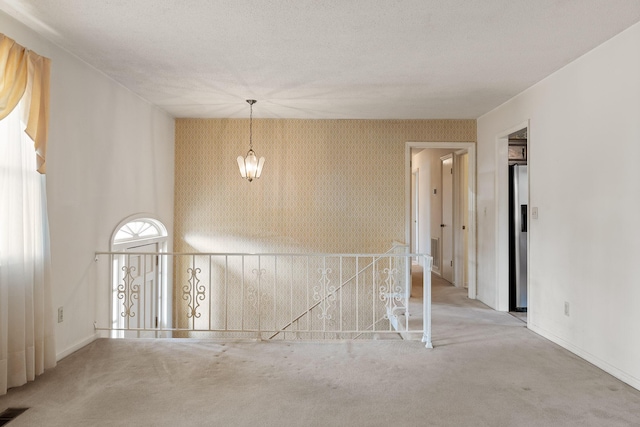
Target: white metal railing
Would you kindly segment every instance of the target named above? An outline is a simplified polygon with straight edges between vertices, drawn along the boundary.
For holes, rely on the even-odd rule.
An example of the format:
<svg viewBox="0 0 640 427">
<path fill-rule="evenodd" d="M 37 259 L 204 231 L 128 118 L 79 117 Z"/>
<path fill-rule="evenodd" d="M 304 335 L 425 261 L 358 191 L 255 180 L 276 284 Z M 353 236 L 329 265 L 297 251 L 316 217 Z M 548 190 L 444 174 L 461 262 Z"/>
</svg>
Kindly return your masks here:
<svg viewBox="0 0 640 427">
<path fill-rule="evenodd" d="M 97 252 L 98 282 L 96 331 L 109 331 L 110 337 L 193 337 L 279 339 L 351 339 L 375 338 L 385 333 L 404 339 L 421 339 L 431 348 L 431 257 L 423 254 L 409 254 L 405 246 L 397 246 L 385 254 L 290 254 Z M 421 309 L 410 312 L 411 260 L 417 257 L 422 258 L 424 273 Z M 411 307 L 421 307 L 415 300 Z"/>
</svg>

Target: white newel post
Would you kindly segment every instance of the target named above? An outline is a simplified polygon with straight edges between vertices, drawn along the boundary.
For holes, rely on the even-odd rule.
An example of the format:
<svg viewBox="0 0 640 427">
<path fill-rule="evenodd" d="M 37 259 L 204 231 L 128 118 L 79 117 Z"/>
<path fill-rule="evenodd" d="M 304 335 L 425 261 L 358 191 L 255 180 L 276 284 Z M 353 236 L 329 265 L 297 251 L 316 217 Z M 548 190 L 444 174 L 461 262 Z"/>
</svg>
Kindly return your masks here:
<svg viewBox="0 0 640 427">
<path fill-rule="evenodd" d="M 431 337 L 431 271 L 433 258 L 425 255 L 424 258 L 423 281 L 423 338 L 422 340 L 425 344 L 425 348 L 433 348 Z"/>
</svg>

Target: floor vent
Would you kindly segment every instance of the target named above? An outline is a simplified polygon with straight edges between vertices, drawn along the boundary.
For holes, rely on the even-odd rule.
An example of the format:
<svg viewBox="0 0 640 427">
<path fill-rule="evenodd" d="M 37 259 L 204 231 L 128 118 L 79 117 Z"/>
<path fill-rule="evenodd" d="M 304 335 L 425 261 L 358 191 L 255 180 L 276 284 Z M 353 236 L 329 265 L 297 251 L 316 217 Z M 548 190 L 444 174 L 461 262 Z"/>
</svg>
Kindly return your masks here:
<svg viewBox="0 0 640 427">
<path fill-rule="evenodd" d="M 13 420 L 30 408 L 8 408 L 0 414 L 0 426 L 3 426 L 7 424 L 11 421 Z"/>
</svg>

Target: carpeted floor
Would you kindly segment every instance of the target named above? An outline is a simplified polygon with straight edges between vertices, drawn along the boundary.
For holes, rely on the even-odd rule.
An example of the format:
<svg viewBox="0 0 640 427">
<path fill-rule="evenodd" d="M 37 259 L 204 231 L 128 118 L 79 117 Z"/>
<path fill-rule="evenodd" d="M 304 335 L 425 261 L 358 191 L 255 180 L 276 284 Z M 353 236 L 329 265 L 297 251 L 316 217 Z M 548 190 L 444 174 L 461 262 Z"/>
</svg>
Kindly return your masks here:
<svg viewBox="0 0 640 427">
<path fill-rule="evenodd" d="M 422 343 L 391 340 L 340 342 L 257 342 L 227 343 L 199 340 L 98 340 L 63 360 L 56 367 L 26 386 L 14 389 L 0 399 L 0 411 L 10 407 L 30 407 L 27 411 L 10 423 L 8 427 L 37 426 L 387 426 L 623 426 L 640 425 L 640 392 L 528 330 L 523 322 L 506 313 L 498 313 L 475 301 L 467 299 L 464 291 L 433 277 L 433 350 L 424 349 Z"/>
</svg>

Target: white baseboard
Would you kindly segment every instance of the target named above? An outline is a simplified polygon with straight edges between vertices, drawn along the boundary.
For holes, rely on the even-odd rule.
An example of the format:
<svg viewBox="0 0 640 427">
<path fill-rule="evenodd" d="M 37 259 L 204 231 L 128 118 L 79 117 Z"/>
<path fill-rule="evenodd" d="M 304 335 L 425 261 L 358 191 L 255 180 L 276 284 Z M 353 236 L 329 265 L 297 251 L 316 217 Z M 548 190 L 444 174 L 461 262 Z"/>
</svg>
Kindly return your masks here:
<svg viewBox="0 0 640 427">
<path fill-rule="evenodd" d="M 59 361 L 64 358 L 94 341 L 98 338 L 98 334 L 95 333 L 77 342 L 71 346 L 61 352 L 57 353 L 56 360 Z"/>
<path fill-rule="evenodd" d="M 557 344 L 613 376 L 618 379 L 639 390 L 640 390 L 640 379 L 621 370 L 587 351 L 572 344 L 552 333 L 533 324 L 529 323 L 528 328 L 534 332 Z"/>
</svg>

